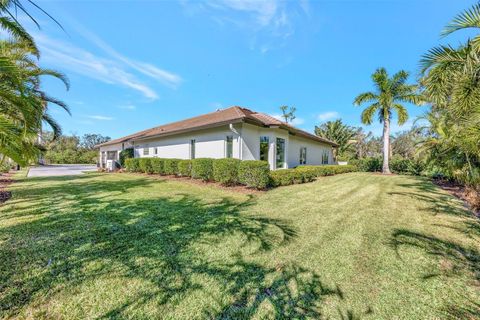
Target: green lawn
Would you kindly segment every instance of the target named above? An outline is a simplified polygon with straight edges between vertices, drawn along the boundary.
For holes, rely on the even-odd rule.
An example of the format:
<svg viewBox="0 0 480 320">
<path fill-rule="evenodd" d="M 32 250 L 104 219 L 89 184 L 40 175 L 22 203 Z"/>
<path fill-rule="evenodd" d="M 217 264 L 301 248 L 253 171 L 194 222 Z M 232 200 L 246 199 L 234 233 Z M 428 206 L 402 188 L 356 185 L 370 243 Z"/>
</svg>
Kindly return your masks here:
<svg viewBox="0 0 480 320">
<path fill-rule="evenodd" d="M 129 174 L 95 174 L 81 176 L 23 179 L 12 186 L 13 198 L 0 207 L 0 318 L 69 319 L 115 318 L 215 319 L 312 318 L 347 319 L 472 319 L 480 317 L 480 222 L 462 209 L 462 204 L 422 178 L 355 173 L 322 178 L 313 183 L 280 188 L 268 192 L 251 195 L 229 192 L 210 185 L 203 186 L 180 181 L 169 181 Z"/>
</svg>

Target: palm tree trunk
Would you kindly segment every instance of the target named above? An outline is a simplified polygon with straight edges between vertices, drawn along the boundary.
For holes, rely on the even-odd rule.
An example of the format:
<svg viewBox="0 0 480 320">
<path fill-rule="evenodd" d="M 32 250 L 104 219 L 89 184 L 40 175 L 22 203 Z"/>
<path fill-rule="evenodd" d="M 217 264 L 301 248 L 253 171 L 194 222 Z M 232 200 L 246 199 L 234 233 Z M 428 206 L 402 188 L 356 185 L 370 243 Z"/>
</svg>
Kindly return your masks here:
<svg viewBox="0 0 480 320">
<path fill-rule="evenodd" d="M 384 120 L 383 137 L 383 164 L 382 173 L 385 174 L 391 174 L 389 167 L 390 144 L 390 118 L 389 120 L 388 118 Z"/>
</svg>

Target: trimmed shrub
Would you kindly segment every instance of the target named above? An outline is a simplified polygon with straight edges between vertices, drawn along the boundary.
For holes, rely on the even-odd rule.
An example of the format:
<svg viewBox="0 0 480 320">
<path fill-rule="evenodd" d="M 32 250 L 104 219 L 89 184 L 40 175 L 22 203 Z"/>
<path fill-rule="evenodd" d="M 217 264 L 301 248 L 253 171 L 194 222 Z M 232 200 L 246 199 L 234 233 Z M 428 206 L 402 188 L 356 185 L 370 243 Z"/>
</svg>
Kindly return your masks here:
<svg viewBox="0 0 480 320">
<path fill-rule="evenodd" d="M 368 158 L 356 159 L 349 161 L 349 164 L 353 165 L 357 167 L 359 171 L 366 172 L 378 172 L 382 171 L 383 160 L 379 158 L 371 157 Z"/>
<path fill-rule="evenodd" d="M 213 179 L 213 160 L 215 159 L 207 158 L 199 158 L 191 160 L 191 174 L 192 178 L 196 179 L 200 179 L 204 181 L 209 181 Z"/>
<path fill-rule="evenodd" d="M 313 181 L 316 177 L 316 170 L 307 168 L 304 169 L 300 168 L 298 169 L 285 169 L 273 171 L 270 172 L 271 185 L 275 187 L 279 186 L 283 186 L 295 184 L 299 184 Z"/>
<path fill-rule="evenodd" d="M 239 159 L 227 158 L 222 159 L 217 159 L 213 161 L 213 179 L 218 182 L 222 183 L 224 185 L 234 185 L 239 183 L 238 175 L 238 171 L 239 165 L 241 161 Z"/>
<path fill-rule="evenodd" d="M 163 175 L 165 174 L 164 165 L 164 163 L 165 159 L 157 158 L 151 158 L 150 161 L 151 163 L 152 173 Z"/>
<path fill-rule="evenodd" d="M 239 179 L 240 183 L 252 188 L 261 189 L 265 189 L 269 184 L 270 178 L 269 173 L 270 171 L 268 162 L 264 161 L 254 160 L 245 160 L 240 163 L 238 171 Z"/>
<path fill-rule="evenodd" d="M 190 177 L 191 175 L 191 160 L 179 160 L 178 163 L 178 174 L 181 176 L 186 177 Z"/>
<path fill-rule="evenodd" d="M 125 159 L 125 168 L 130 172 L 140 172 L 139 159 L 140 158 L 127 158 L 129 159 Z"/>
<path fill-rule="evenodd" d="M 151 162 L 151 158 L 139 158 L 139 167 L 141 172 L 149 174 L 153 173 L 152 163 Z"/>
<path fill-rule="evenodd" d="M 271 181 L 271 185 L 275 187 L 278 186 L 283 186 L 287 185 L 305 183 L 309 182 L 314 181 L 316 177 L 327 176 L 344 173 L 352 172 L 356 171 L 356 167 L 351 165 L 324 165 L 314 166 L 309 165 L 305 166 L 300 166 L 294 169 L 290 169 L 273 171 L 270 173 Z"/>
<path fill-rule="evenodd" d="M 119 153 L 119 162 L 122 167 L 126 167 L 126 162 L 125 164 L 126 159 L 134 158 L 134 149 L 132 148 L 128 148 L 123 150 Z"/>
<path fill-rule="evenodd" d="M 180 160 L 178 159 L 164 159 L 164 173 L 167 175 L 175 175 L 179 174 L 179 172 L 178 165 Z"/>
</svg>

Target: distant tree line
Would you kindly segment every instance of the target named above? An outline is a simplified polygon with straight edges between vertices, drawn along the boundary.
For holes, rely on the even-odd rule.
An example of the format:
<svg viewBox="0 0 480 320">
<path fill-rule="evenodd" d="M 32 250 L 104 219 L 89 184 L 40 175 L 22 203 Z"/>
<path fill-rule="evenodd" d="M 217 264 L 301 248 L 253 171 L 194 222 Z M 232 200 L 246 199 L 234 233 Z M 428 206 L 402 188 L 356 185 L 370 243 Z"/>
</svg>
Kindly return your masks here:
<svg viewBox="0 0 480 320">
<path fill-rule="evenodd" d="M 43 154 L 44 161 L 48 164 L 93 164 L 97 162 L 98 156 L 98 152 L 95 148 L 96 145 L 111 140 L 111 138 L 107 136 L 103 136 L 99 134 L 84 134 L 82 137 L 74 134 L 69 136 L 66 135 L 62 135 L 52 140 L 54 134 L 51 132 L 47 132 L 43 134 L 42 138 L 45 150 Z"/>
</svg>

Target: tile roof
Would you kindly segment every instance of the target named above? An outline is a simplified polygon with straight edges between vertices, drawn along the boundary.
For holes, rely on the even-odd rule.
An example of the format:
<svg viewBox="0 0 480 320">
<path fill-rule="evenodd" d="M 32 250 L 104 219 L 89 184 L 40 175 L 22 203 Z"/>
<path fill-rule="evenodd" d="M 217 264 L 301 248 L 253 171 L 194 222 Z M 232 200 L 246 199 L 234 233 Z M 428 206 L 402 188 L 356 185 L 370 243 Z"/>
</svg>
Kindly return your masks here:
<svg viewBox="0 0 480 320">
<path fill-rule="evenodd" d="M 265 127 L 277 126 L 287 130 L 292 134 L 313 140 L 330 144 L 336 147 L 336 143 L 324 138 L 319 137 L 294 127 L 267 114 L 255 112 L 246 108 L 234 106 L 228 108 L 205 114 L 191 118 L 159 126 L 145 130 L 120 138 L 112 140 L 96 146 L 97 147 L 130 141 L 165 135 L 180 133 L 219 126 L 231 123 L 246 122 Z"/>
</svg>

